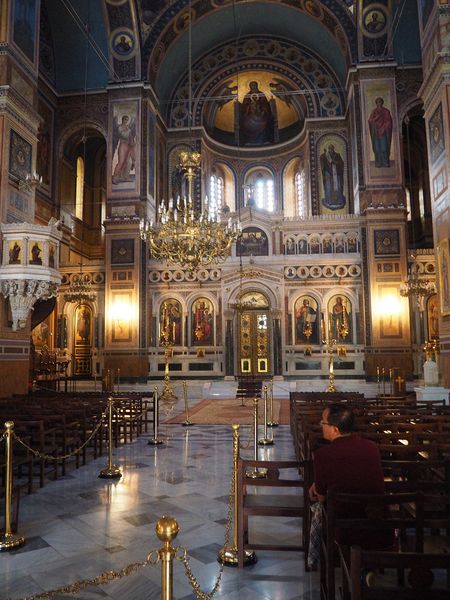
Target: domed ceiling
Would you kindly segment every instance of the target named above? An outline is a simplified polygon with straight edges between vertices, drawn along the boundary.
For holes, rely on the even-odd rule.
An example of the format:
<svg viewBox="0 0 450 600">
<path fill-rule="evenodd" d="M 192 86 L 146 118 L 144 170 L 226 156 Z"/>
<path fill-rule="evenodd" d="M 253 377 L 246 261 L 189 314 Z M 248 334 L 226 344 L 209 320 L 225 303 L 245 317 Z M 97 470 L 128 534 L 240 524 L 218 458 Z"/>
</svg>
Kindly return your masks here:
<svg viewBox="0 0 450 600">
<path fill-rule="evenodd" d="M 57 92 L 82 90 L 84 86 L 83 54 L 89 47 L 88 88 L 104 89 L 108 83 L 118 83 L 124 81 L 146 81 L 152 86 L 158 98 L 161 114 L 170 115 L 169 102 L 187 71 L 189 8 L 192 16 L 192 59 L 194 63 L 220 45 L 231 45 L 245 38 L 276 37 L 295 45 L 301 45 L 321 60 L 339 83 L 344 88 L 348 68 L 357 61 L 357 29 L 355 1 L 347 0 L 208 0 L 79 0 L 75 1 L 42 0 L 40 29 L 41 71 Z M 396 58 L 399 63 L 418 63 L 420 59 L 420 41 L 417 31 L 417 2 L 401 3 L 402 11 L 394 6 L 395 13 L 393 37 Z M 124 37 L 132 51 L 118 51 L 118 41 Z M 282 57 L 278 57 L 280 64 L 287 65 Z M 233 66 L 233 56 L 229 57 L 229 66 Z M 276 98 L 277 107 L 281 104 Z"/>
</svg>

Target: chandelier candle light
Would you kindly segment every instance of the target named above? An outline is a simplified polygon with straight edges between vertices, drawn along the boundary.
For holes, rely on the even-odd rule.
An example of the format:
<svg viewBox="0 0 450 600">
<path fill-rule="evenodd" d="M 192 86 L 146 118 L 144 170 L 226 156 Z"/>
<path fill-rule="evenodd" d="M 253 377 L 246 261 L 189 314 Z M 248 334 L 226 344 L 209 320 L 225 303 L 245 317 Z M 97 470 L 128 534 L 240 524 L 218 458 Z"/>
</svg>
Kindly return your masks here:
<svg viewBox="0 0 450 600">
<path fill-rule="evenodd" d="M 159 213 L 159 219 L 157 223 L 141 221 L 141 236 L 149 245 L 153 258 L 167 261 L 168 264 L 180 266 L 192 273 L 203 267 L 213 264 L 220 264 L 229 256 L 232 243 L 236 241 L 240 232 L 240 225 L 231 222 L 231 218 L 226 222 L 221 219 L 218 213 L 209 213 L 206 197 L 203 210 L 200 215 L 194 210 L 191 198 L 182 200 L 178 197 L 175 201 L 171 199 L 167 206 L 161 201 Z"/>
<path fill-rule="evenodd" d="M 149 245 L 153 258 L 167 261 L 169 265 L 181 266 L 192 273 L 203 267 L 224 262 L 229 255 L 232 243 L 236 241 L 240 233 L 240 225 L 222 217 L 220 208 L 209 210 L 207 197 L 197 211 L 194 207 L 194 181 L 201 168 L 201 154 L 192 148 L 181 151 L 179 155 L 179 169 L 187 181 L 187 198 L 170 199 L 168 203 L 161 201 L 155 223 L 141 221 L 141 236 Z M 193 109 L 192 96 L 192 19 L 191 0 L 189 0 L 188 47 L 188 62 L 189 96 L 187 105 L 189 134 L 191 134 Z"/>
<path fill-rule="evenodd" d="M 405 282 L 400 285 L 400 296 L 408 298 L 415 298 L 420 312 L 424 311 L 424 298 L 429 295 L 435 293 L 435 288 L 434 283 L 426 280 L 419 277 L 419 265 L 418 265 L 415 253 L 411 253 L 408 276 Z"/>
</svg>

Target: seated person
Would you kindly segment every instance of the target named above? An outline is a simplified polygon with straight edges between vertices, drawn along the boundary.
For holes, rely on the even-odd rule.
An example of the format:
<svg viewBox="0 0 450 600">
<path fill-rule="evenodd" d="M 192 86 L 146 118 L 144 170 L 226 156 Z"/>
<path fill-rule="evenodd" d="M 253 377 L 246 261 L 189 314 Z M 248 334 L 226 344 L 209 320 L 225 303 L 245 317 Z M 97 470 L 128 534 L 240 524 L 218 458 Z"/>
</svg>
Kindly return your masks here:
<svg viewBox="0 0 450 600">
<path fill-rule="evenodd" d="M 384 494 L 384 480 L 379 450 L 375 443 L 354 434 L 354 416 L 351 408 L 347 404 L 333 403 L 323 411 L 321 423 L 324 438 L 331 443 L 320 448 L 314 454 L 314 482 L 310 488 L 309 493 L 312 502 L 319 501 L 324 503 L 328 490 L 345 493 L 366 494 Z M 386 548 L 393 545 L 393 532 L 341 530 L 335 532 L 336 541 L 341 544 L 349 545 L 356 544 L 368 549 Z M 364 518 L 366 514 L 363 506 L 353 505 L 337 507 L 337 518 Z"/>
</svg>

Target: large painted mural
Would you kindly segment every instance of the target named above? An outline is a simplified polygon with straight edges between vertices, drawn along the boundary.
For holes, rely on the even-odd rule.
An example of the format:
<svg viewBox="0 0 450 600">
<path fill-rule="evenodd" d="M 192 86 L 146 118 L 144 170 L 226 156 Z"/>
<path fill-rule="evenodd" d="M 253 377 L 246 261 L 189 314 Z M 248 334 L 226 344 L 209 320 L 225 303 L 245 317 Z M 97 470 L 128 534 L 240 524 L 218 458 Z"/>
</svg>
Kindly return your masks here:
<svg viewBox="0 0 450 600">
<path fill-rule="evenodd" d="M 228 134 L 240 145 L 245 146 L 260 145 L 277 142 L 288 128 L 294 128 L 297 132 L 303 124 L 303 116 L 291 85 L 286 79 L 265 71 L 248 71 L 221 83 L 212 93 L 216 100 L 212 118 L 213 124 L 212 130 L 215 134 L 224 137 Z"/>
</svg>

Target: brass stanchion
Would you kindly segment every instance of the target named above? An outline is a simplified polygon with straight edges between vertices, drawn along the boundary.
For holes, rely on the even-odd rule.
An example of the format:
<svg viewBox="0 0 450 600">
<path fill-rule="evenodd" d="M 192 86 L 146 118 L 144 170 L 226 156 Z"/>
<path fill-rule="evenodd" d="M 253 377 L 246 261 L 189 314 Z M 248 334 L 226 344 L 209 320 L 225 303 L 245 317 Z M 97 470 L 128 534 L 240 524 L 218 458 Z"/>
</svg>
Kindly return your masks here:
<svg viewBox="0 0 450 600">
<path fill-rule="evenodd" d="M 263 389 L 264 409 L 264 437 L 258 441 L 258 444 L 263 446 L 270 445 L 274 444 L 273 434 L 270 439 L 267 434 L 268 409 L 268 386 L 264 385 Z"/>
<path fill-rule="evenodd" d="M 239 430 L 240 428 L 240 424 L 232 424 L 233 434 L 233 481 L 234 503 L 234 533 L 232 547 L 224 545 L 219 552 L 218 559 L 219 562 L 227 566 L 238 566 L 238 513 L 239 509 L 238 500 L 238 489 L 237 474 L 239 454 L 240 442 Z M 258 560 L 253 550 L 244 550 L 244 565 L 253 564 Z"/>
<path fill-rule="evenodd" d="M 381 391 L 380 380 L 380 367 L 378 366 L 376 367 L 377 379 L 377 396 L 380 396 Z"/>
<path fill-rule="evenodd" d="M 273 381 L 271 378 L 269 386 L 270 385 L 269 391 L 270 389 L 269 398 L 269 420 L 267 424 L 268 427 L 278 427 L 279 423 L 274 421 L 273 410 Z"/>
<path fill-rule="evenodd" d="M 122 477 L 122 472 L 121 474 L 120 468 L 112 463 L 112 449 L 113 445 L 112 426 L 112 419 L 113 403 L 114 401 L 112 397 L 108 397 L 108 463 L 107 467 L 101 470 L 98 476 L 99 478 L 116 479 Z"/>
<path fill-rule="evenodd" d="M 159 387 L 155 386 L 154 391 L 154 427 L 153 438 L 149 440 L 148 445 L 160 445 L 165 442 L 160 438 L 158 438 L 159 413 L 159 405 L 158 388 Z"/>
<path fill-rule="evenodd" d="M 258 398 L 255 396 L 254 401 L 254 461 L 258 460 Z M 246 477 L 254 479 L 261 478 L 265 478 L 267 475 L 267 469 L 263 469 L 256 467 L 246 470 Z"/>
<path fill-rule="evenodd" d="M 184 379 L 183 384 L 184 401 L 185 407 L 185 414 L 186 418 L 184 422 L 181 424 L 184 426 L 191 426 L 195 424 L 191 422 L 189 418 L 189 410 L 187 392 L 187 383 Z"/>
<path fill-rule="evenodd" d="M 14 423 L 11 421 L 5 422 L 6 464 L 5 502 L 5 529 L 4 533 L 0 538 L 0 551 L 13 549 L 24 544 L 26 539 L 21 535 L 12 533 L 11 526 L 11 514 L 12 492 L 13 466 L 12 448 Z"/>
<path fill-rule="evenodd" d="M 176 549 L 171 546 L 171 542 L 177 535 L 179 531 L 179 525 L 175 518 L 163 516 L 158 521 L 155 528 L 157 537 L 165 544 L 158 552 L 162 567 L 161 574 L 161 583 L 162 591 L 161 600 L 173 600 L 173 563 L 176 553 Z"/>
<path fill-rule="evenodd" d="M 117 371 L 117 394 L 121 393 L 120 392 L 120 368 L 118 368 Z"/>
<path fill-rule="evenodd" d="M 386 394 L 386 386 L 385 373 L 385 369 L 383 366 L 382 370 L 382 374 L 383 388 L 383 396 L 387 395 Z"/>
</svg>

